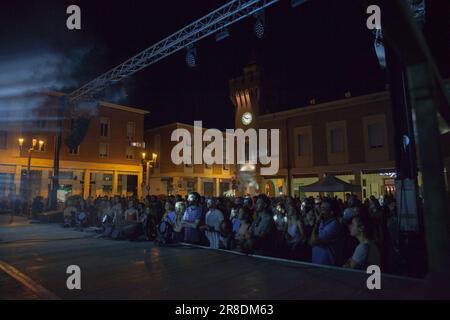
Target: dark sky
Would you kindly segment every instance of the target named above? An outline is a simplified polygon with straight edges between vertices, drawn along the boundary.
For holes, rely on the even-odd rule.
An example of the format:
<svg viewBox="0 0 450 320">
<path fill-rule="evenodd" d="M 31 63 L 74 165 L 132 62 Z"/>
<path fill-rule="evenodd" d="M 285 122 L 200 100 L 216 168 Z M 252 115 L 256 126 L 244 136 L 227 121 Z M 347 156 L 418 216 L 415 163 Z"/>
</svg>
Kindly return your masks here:
<svg viewBox="0 0 450 320">
<path fill-rule="evenodd" d="M 300 7 L 291 8 L 289 0 L 284 0 L 266 10 L 266 37 L 258 40 L 253 33 L 253 17 L 231 26 L 230 37 L 218 43 L 212 36 L 198 43 L 199 66 L 191 69 L 185 65 L 185 51 L 181 51 L 138 73 L 123 83 L 127 94 L 126 99 L 118 102 L 150 110 L 151 114 L 146 121 L 147 128 L 176 121 L 190 123 L 196 120 L 203 120 L 205 126 L 223 129 L 233 127 L 233 106 L 229 100 L 228 80 L 241 74 L 243 68 L 253 56 L 264 69 L 264 75 L 271 90 L 271 96 L 266 108 L 270 112 L 306 105 L 312 97 L 319 102 L 342 98 L 345 91 L 350 90 L 355 95 L 373 92 L 383 89 L 385 85 L 385 74 L 379 67 L 373 48 L 372 34 L 366 27 L 366 12 L 358 0 L 314 0 Z M 74 70 L 73 75 L 79 84 L 85 83 L 196 19 L 227 2 L 216 0 L 198 0 L 144 1 L 140 0 L 82 1 L 8 1 L 2 0 L 0 16 L 0 57 L 38 53 L 40 48 L 60 52 L 75 59 L 75 49 L 86 49 L 88 53 Z M 448 63 L 449 52 L 443 43 L 450 43 L 450 29 L 442 11 L 437 9 L 436 4 L 447 0 L 433 0 L 428 7 L 428 23 L 425 32 L 443 73 L 447 78 L 450 74 L 449 69 L 442 64 Z M 82 12 L 82 31 L 68 31 L 66 27 L 66 7 L 71 4 L 79 4 Z"/>
</svg>

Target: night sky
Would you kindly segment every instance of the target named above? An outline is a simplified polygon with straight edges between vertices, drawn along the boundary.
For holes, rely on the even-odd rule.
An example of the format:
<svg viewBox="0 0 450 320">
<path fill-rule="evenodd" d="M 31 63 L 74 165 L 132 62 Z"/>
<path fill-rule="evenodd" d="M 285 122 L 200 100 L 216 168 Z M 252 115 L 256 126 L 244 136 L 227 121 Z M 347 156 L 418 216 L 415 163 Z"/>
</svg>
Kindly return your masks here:
<svg viewBox="0 0 450 320">
<path fill-rule="evenodd" d="M 253 33 L 254 18 L 248 18 L 232 26 L 230 30 L 231 37 L 217 43 L 214 37 L 208 37 L 197 44 L 199 66 L 191 69 L 185 65 L 185 51 L 181 51 L 136 74 L 119 86 L 106 91 L 106 99 L 152 111 L 146 120 L 147 128 L 177 121 L 192 124 L 194 120 L 203 120 L 204 126 L 224 129 L 234 127 L 233 106 L 229 98 L 228 80 L 240 75 L 244 66 L 252 59 L 264 68 L 264 76 L 271 93 L 262 112 L 273 112 L 306 105 L 312 97 L 321 102 L 342 98 L 348 89 L 354 96 L 381 90 L 385 87 L 385 73 L 379 67 L 373 48 L 372 33 L 367 29 L 365 8 L 356 0 L 315 0 L 296 8 L 291 8 L 290 1 L 284 0 L 266 10 L 266 37 L 258 40 Z M 0 5 L 0 61 L 18 58 L 23 54 L 39 56 L 41 50 L 57 52 L 69 59 L 80 59 L 70 72 L 75 83 L 67 84 L 62 90 L 68 92 L 92 79 L 228 1 L 207 0 L 144 1 L 140 0 L 114 1 L 3 1 Z M 427 24 L 424 32 L 444 77 L 450 76 L 449 62 L 450 30 L 445 10 L 437 9 L 446 0 L 433 0 L 427 7 Z M 70 31 L 66 29 L 66 7 L 71 4 L 80 5 L 82 15 L 82 31 Z M 114 96 L 114 92 L 126 92 L 126 95 Z"/>
</svg>

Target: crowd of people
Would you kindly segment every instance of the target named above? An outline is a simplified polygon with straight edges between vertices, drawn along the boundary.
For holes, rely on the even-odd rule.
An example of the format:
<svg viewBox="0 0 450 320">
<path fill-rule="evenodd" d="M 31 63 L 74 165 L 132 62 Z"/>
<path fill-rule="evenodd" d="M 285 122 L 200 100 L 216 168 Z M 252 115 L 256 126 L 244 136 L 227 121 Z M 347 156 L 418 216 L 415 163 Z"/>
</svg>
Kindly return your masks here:
<svg viewBox="0 0 450 320">
<path fill-rule="evenodd" d="M 218 249 L 235 250 L 248 254 L 255 254 L 306 261 L 318 264 L 360 269 L 364 269 L 369 265 L 378 265 L 387 272 L 393 269 L 398 246 L 396 242 L 398 229 L 395 201 L 392 196 L 386 195 L 382 204 L 373 196 L 362 203 L 355 195 L 347 194 L 345 200 L 327 197 L 310 197 L 302 200 L 290 197 L 282 197 L 270 198 L 265 195 L 229 198 L 202 197 L 194 191 L 183 197 L 178 195 L 161 198 L 154 196 L 148 196 L 141 201 L 134 198 L 114 197 L 103 197 L 83 199 L 79 197 L 73 197 L 67 201 L 64 211 L 65 225 L 74 227 L 95 226 L 102 228 L 104 236 L 116 239 L 143 239 L 157 242 L 159 244 L 171 244 L 181 242 L 203 245 Z"/>
</svg>

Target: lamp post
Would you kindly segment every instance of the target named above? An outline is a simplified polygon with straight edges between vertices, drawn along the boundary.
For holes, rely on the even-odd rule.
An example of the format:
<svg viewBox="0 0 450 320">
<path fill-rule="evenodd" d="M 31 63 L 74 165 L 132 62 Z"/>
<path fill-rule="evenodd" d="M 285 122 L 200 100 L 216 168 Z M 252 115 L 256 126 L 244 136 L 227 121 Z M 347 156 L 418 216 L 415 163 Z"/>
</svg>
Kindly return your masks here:
<svg viewBox="0 0 450 320">
<path fill-rule="evenodd" d="M 156 153 L 152 153 L 152 159 L 148 159 L 146 158 L 147 154 L 144 152 L 142 152 L 142 160 L 143 162 L 146 166 L 146 179 L 145 184 L 147 191 L 147 195 L 149 195 L 150 187 L 149 183 L 150 167 L 151 167 L 156 163 L 157 159 L 157 155 Z"/>
<path fill-rule="evenodd" d="M 30 199 L 29 200 L 31 193 L 31 184 L 30 186 L 31 180 L 30 176 L 31 174 L 31 166 L 32 152 L 36 150 L 36 146 L 38 146 L 38 151 L 42 151 L 43 147 L 45 143 L 43 140 L 39 140 L 34 138 L 31 141 L 30 148 L 29 146 L 28 150 L 27 173 L 25 193 L 25 199 L 28 203 Z M 24 138 L 19 138 L 18 140 L 18 144 L 21 151 L 22 151 L 25 140 Z"/>
</svg>

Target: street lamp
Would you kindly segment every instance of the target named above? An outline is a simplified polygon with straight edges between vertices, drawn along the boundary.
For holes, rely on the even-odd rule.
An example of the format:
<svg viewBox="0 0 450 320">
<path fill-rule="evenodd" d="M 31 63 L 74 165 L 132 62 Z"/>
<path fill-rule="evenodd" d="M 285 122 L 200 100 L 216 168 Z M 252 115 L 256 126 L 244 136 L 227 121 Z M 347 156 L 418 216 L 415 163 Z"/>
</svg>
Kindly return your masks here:
<svg viewBox="0 0 450 320">
<path fill-rule="evenodd" d="M 30 147 L 28 149 L 28 153 L 27 174 L 26 183 L 25 194 L 25 198 L 27 202 L 29 202 L 30 192 L 31 191 L 30 182 L 31 164 L 32 152 L 36 150 L 36 146 L 38 146 L 38 151 L 42 151 L 45 143 L 43 140 L 39 140 L 34 138 L 31 141 Z M 21 151 L 23 147 L 25 140 L 24 138 L 19 138 L 18 140 L 18 144 Z"/>
<path fill-rule="evenodd" d="M 157 155 L 156 153 L 152 153 L 152 159 L 147 159 L 146 156 L 147 156 L 146 152 L 142 152 L 142 160 L 143 162 L 146 166 L 146 179 L 145 183 L 147 191 L 147 195 L 149 195 L 150 187 L 149 183 L 150 167 L 151 167 L 156 163 L 157 159 Z"/>
</svg>

